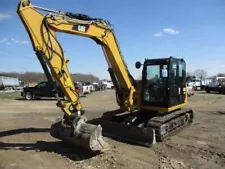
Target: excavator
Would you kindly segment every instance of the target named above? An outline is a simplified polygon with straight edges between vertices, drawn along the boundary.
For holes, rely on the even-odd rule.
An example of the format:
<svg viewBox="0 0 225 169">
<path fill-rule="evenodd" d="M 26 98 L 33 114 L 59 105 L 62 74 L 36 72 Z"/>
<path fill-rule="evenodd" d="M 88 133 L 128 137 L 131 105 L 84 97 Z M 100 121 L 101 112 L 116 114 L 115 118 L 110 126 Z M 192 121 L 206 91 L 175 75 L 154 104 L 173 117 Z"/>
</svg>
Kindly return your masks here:
<svg viewBox="0 0 225 169">
<path fill-rule="evenodd" d="M 184 59 L 170 56 L 161 58 L 151 59 L 146 58 L 144 62 L 137 61 L 135 65 L 137 69 L 142 67 L 142 79 L 139 81 L 135 80 L 129 71 L 123 56 L 112 25 L 105 19 L 93 17 L 80 13 L 64 12 L 45 8 L 33 5 L 30 0 L 21 0 L 18 5 L 17 12 L 27 32 L 32 43 L 33 49 L 39 61 L 48 80 L 51 84 L 57 100 L 56 106 L 62 110 L 63 116 L 59 118 L 51 125 L 50 134 L 53 137 L 76 146 L 82 147 L 91 151 L 103 151 L 105 147 L 105 142 L 102 136 L 103 135 L 143 146 L 149 147 L 158 141 L 162 141 L 172 135 L 191 124 L 193 120 L 193 113 L 192 109 L 187 108 L 186 75 L 186 63 Z M 63 48 L 57 39 L 56 33 L 65 33 L 90 38 L 101 47 L 108 65 L 108 71 L 115 88 L 115 96 L 119 109 L 115 111 L 111 111 L 104 113 L 99 119 L 88 120 L 85 114 L 86 112 L 75 89 L 68 66 L 69 59 L 64 54 Z M 59 98 L 55 84 L 58 84 L 62 89 L 67 99 L 65 100 Z"/>
</svg>

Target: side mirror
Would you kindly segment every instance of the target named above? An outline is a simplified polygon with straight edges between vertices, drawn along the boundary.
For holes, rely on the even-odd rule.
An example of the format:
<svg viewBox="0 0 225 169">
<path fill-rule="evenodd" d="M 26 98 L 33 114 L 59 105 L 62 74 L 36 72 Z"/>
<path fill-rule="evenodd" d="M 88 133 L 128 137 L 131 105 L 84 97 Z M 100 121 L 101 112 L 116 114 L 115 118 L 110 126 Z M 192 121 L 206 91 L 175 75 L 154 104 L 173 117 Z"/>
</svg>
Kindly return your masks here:
<svg viewBox="0 0 225 169">
<path fill-rule="evenodd" d="M 138 70 L 140 68 L 142 64 L 140 63 L 142 62 L 138 61 L 135 63 L 135 66 Z"/>
</svg>

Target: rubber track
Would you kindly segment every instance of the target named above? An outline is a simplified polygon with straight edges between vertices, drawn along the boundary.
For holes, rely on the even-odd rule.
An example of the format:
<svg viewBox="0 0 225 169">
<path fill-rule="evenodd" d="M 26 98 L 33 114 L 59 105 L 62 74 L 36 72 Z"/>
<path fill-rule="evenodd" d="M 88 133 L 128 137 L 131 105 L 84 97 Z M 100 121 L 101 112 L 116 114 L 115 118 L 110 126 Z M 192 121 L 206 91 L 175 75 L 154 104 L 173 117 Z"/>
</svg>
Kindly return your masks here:
<svg viewBox="0 0 225 169">
<path fill-rule="evenodd" d="M 158 116 L 151 118 L 148 122 L 147 127 L 156 129 L 155 130 L 156 138 L 157 141 L 162 141 L 167 138 L 167 137 L 172 135 L 184 128 L 186 126 L 192 123 L 193 119 L 193 111 L 190 109 L 182 109 L 163 116 Z M 178 121 L 180 125 L 176 126 L 175 128 L 169 129 L 166 134 L 162 135 L 161 134 L 161 126 L 165 124 L 170 124 L 170 125 L 174 123 L 174 121 L 177 125 Z M 191 114 L 190 115 L 190 118 L 188 122 L 183 123 L 182 121 L 187 113 Z"/>
</svg>

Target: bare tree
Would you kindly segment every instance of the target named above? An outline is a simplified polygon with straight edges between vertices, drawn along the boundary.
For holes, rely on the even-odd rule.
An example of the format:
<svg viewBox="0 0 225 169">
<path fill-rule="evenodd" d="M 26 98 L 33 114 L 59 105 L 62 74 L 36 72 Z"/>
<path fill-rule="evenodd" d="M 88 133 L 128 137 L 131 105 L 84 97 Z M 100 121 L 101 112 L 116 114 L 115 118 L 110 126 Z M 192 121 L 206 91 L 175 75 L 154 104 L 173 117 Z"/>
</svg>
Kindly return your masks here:
<svg viewBox="0 0 225 169">
<path fill-rule="evenodd" d="M 202 79 L 202 78 L 206 78 L 207 76 L 207 71 L 203 69 L 196 69 L 193 73 L 194 76 Z"/>
<path fill-rule="evenodd" d="M 192 73 L 190 72 L 186 72 L 186 77 L 188 77 L 192 75 Z"/>
</svg>

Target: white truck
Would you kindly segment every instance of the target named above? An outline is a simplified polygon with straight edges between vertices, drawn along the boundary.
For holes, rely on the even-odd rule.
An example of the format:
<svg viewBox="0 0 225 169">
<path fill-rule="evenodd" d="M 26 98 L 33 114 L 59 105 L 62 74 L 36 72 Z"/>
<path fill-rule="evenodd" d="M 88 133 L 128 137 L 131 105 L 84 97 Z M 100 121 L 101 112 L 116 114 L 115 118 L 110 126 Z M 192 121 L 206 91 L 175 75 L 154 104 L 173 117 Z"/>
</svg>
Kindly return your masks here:
<svg viewBox="0 0 225 169">
<path fill-rule="evenodd" d="M 225 77 L 214 77 L 210 83 L 205 87 L 206 92 L 209 93 L 212 91 L 216 92 L 221 93 L 222 89 L 222 85 L 223 86 L 225 81 Z"/>
<path fill-rule="evenodd" d="M 195 78 L 191 79 L 191 80 L 187 82 L 188 86 L 190 86 L 194 87 L 195 90 L 201 90 L 201 79 L 199 78 Z"/>
<path fill-rule="evenodd" d="M 86 94 L 90 94 L 91 92 L 95 91 L 95 89 L 94 84 L 93 86 L 91 82 L 84 82 L 82 83 L 83 89 L 83 93 Z"/>
<path fill-rule="evenodd" d="M 107 90 L 108 89 L 113 89 L 114 87 L 113 83 L 111 82 L 113 81 L 103 81 L 102 84 L 104 84 Z"/>
<path fill-rule="evenodd" d="M 8 77 L 4 76 L 0 76 L 0 90 L 15 90 L 19 89 L 20 85 L 20 82 L 18 78 Z"/>
<path fill-rule="evenodd" d="M 210 78 L 205 78 L 207 79 L 202 79 L 201 82 L 201 88 L 204 90 L 206 86 L 210 85 L 208 84 L 212 82 L 212 79 Z"/>
</svg>

